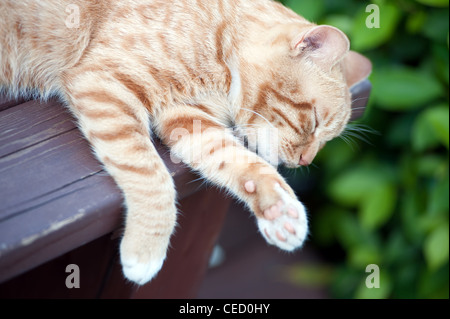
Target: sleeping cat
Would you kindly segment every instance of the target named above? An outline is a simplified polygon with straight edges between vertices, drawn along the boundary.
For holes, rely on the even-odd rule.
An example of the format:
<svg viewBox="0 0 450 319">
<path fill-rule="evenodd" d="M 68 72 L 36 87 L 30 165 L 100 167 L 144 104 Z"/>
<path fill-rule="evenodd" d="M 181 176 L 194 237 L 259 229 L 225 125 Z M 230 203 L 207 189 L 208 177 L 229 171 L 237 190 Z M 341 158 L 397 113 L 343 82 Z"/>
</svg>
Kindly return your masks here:
<svg viewBox="0 0 450 319">
<path fill-rule="evenodd" d="M 124 234 L 119 248 L 124 276 L 141 285 L 152 279 L 162 267 L 176 222 L 176 193 L 172 179 L 151 141 L 151 134 L 155 134 L 170 148 L 173 156 L 182 160 L 206 179 L 242 200 L 255 215 L 260 232 L 267 242 L 289 252 L 301 246 L 309 232 L 305 209 L 275 167 L 279 163 L 292 167 L 310 164 L 321 147 L 343 131 L 351 116 L 351 99 L 349 88 L 369 76 L 371 65 L 366 58 L 349 50 L 349 41 L 342 32 L 332 26 L 316 26 L 275 1 L 266 0 L 145 0 L 141 1 L 75 0 L 1 0 L 0 5 L 0 83 L 12 96 L 37 94 L 44 99 L 56 94 L 62 99 L 77 118 L 79 126 L 98 158 L 123 192 L 127 209 Z"/>
</svg>

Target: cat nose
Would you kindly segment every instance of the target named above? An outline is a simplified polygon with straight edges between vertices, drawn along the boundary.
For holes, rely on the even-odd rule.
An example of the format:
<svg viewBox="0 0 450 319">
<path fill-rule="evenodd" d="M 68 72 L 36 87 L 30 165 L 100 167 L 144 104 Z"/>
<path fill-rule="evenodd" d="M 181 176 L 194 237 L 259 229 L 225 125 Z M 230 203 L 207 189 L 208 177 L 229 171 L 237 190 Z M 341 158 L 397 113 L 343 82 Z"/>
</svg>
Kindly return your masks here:
<svg viewBox="0 0 450 319">
<path fill-rule="evenodd" d="M 309 166 L 311 163 L 307 161 L 307 160 L 303 158 L 303 155 L 300 156 L 299 165 L 302 166 Z"/>
</svg>

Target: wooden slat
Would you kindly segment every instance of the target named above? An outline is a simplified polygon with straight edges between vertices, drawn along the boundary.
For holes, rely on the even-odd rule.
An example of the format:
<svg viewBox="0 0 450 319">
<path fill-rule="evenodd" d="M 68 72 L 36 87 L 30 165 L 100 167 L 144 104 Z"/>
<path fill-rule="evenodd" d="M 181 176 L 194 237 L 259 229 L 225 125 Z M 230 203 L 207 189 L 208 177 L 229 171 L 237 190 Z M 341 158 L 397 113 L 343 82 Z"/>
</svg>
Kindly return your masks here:
<svg viewBox="0 0 450 319">
<path fill-rule="evenodd" d="M 44 141 L 36 145 L 9 155 L 0 159 L 0 187 L 2 199 L 0 210 L 0 222 L 24 211 L 29 210 L 38 205 L 51 194 L 66 186 L 82 180 L 101 171 L 102 167 L 91 155 L 89 146 L 81 136 L 78 130 L 73 130 Z"/>
<path fill-rule="evenodd" d="M 19 106 L 10 108 L 0 113 L 0 158 L 56 136 L 76 128 L 75 121 L 60 104 L 55 99 L 46 103 L 40 103 L 35 101 L 31 101 L 24 103 Z"/>
</svg>

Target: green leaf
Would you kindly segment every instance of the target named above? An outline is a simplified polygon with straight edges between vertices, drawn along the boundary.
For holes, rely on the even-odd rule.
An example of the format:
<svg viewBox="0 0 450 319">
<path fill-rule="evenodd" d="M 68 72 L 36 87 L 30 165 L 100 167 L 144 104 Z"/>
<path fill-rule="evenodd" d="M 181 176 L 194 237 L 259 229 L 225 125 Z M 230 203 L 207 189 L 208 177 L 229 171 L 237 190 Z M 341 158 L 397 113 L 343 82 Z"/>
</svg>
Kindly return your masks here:
<svg viewBox="0 0 450 319">
<path fill-rule="evenodd" d="M 424 245 L 424 253 L 427 264 L 430 269 L 434 270 L 445 264 L 449 259 L 449 226 L 448 222 L 445 224 L 443 224 L 434 230 L 426 239 Z"/>
<path fill-rule="evenodd" d="M 415 0 L 419 3 L 430 6 L 439 7 L 448 7 L 449 5 L 449 0 Z"/>
<path fill-rule="evenodd" d="M 395 68 L 386 68 L 378 70 L 375 69 L 372 76 L 373 88 L 373 97 L 376 101 L 377 107 L 387 110 L 394 111 L 403 111 L 417 108 L 441 96 L 442 92 L 442 88 L 440 82 L 434 77 L 426 73 L 404 67 L 399 67 Z"/>
<path fill-rule="evenodd" d="M 400 148 L 410 147 L 409 146 L 411 139 L 411 133 L 413 125 L 415 118 L 415 114 L 410 113 L 400 117 L 395 117 L 391 120 L 390 125 L 388 129 L 388 132 L 383 134 L 385 138 L 385 143 L 391 147 Z"/>
<path fill-rule="evenodd" d="M 341 245 L 345 247 L 348 250 L 357 245 L 360 244 L 361 239 L 359 235 L 361 233 L 360 226 L 357 221 L 355 217 L 349 213 L 345 213 L 347 214 L 342 214 L 337 222 L 335 231 L 338 239 Z"/>
<path fill-rule="evenodd" d="M 415 34 L 419 32 L 422 28 L 425 23 L 427 18 L 427 14 L 423 11 L 417 11 L 408 16 L 406 24 L 406 27 L 409 32 L 410 33 Z"/>
<path fill-rule="evenodd" d="M 372 184 L 371 180 L 377 177 L 375 172 L 372 172 L 358 169 L 354 169 L 340 176 L 333 181 L 329 186 L 329 192 L 335 201 L 347 206 L 354 206 L 358 204 L 366 193 L 368 189 L 372 188 Z"/>
<path fill-rule="evenodd" d="M 363 229 L 359 223 L 355 215 L 349 212 L 339 214 L 334 220 L 335 220 L 334 230 L 338 241 L 347 251 L 351 250 L 355 247 L 366 246 L 370 247 L 379 245 L 380 240 L 377 233 L 369 232 Z"/>
<path fill-rule="evenodd" d="M 437 44 L 435 43 L 432 50 L 433 52 L 433 61 L 435 65 L 435 71 L 440 77 L 440 79 L 444 81 L 447 85 L 448 87 L 449 81 L 449 59 L 448 40 L 447 42 L 444 46 L 444 44 Z M 448 38 L 448 32 L 447 34 L 447 40 Z"/>
<path fill-rule="evenodd" d="M 412 188 L 414 189 L 409 189 L 403 194 L 401 203 L 400 208 L 400 212 L 402 221 L 401 226 L 405 233 L 407 240 L 417 245 L 421 244 L 425 235 L 423 227 L 417 222 L 421 215 L 426 209 L 424 204 L 425 200 L 422 191 L 418 189 Z"/>
<path fill-rule="evenodd" d="M 416 298 L 441 299 L 449 299 L 449 265 L 447 264 L 446 266 L 442 267 L 436 271 L 432 271 L 428 270 L 423 271 L 419 279 L 418 286 L 418 294 Z"/>
<path fill-rule="evenodd" d="M 364 51 L 373 49 L 387 42 L 391 38 L 395 31 L 401 16 L 401 13 L 395 4 L 386 3 L 379 7 L 379 28 L 375 27 L 371 27 L 372 17 L 378 13 L 376 11 L 370 12 L 366 12 L 366 8 L 363 8 L 355 17 L 351 35 L 352 48 L 357 51 Z"/>
<path fill-rule="evenodd" d="M 431 190 L 430 199 L 428 200 L 428 204 L 427 211 L 430 215 L 434 217 L 440 214 L 444 216 L 448 216 L 449 206 L 449 176 L 448 171 L 444 174 L 444 178 L 437 182 Z M 448 166 L 448 161 L 447 164 Z"/>
<path fill-rule="evenodd" d="M 447 35 L 449 30 L 449 9 L 433 9 L 427 17 L 427 20 L 422 29 L 422 33 L 427 37 L 435 42 L 446 43 L 447 39 Z"/>
<path fill-rule="evenodd" d="M 427 154 L 420 157 L 416 159 L 417 169 L 417 175 L 425 177 L 434 177 L 443 170 L 448 163 L 444 157 L 434 154 Z"/>
<path fill-rule="evenodd" d="M 336 201 L 346 206 L 353 207 L 358 205 L 370 195 L 370 193 L 381 185 L 389 181 L 393 180 L 394 177 L 389 167 L 379 164 L 367 163 L 366 166 L 355 167 L 343 172 L 330 183 L 327 190 L 331 197 Z"/>
<path fill-rule="evenodd" d="M 448 105 L 440 105 L 435 107 L 428 109 L 426 113 L 426 117 L 430 124 L 434 132 L 441 142 L 445 146 L 449 149 L 449 109 Z"/>
<path fill-rule="evenodd" d="M 433 148 L 440 144 L 441 144 L 449 148 L 449 110 L 448 105 L 441 104 L 425 110 L 418 116 L 413 130 L 412 141 L 413 149 L 417 151 L 422 151 Z"/>
<path fill-rule="evenodd" d="M 392 267 L 398 267 L 402 270 L 408 262 L 417 260 L 418 254 L 418 250 L 420 250 L 420 246 L 413 245 L 407 241 L 401 229 L 397 228 L 398 229 L 391 230 L 383 246 L 383 261 L 388 264 Z"/>
<path fill-rule="evenodd" d="M 359 213 L 359 218 L 362 226 L 368 230 L 373 230 L 378 228 L 386 223 L 392 215 L 397 201 L 397 189 L 390 183 L 384 183 L 375 188 L 369 193 L 367 194 L 362 203 Z"/>
<path fill-rule="evenodd" d="M 422 152 L 426 150 L 435 148 L 439 145 L 439 141 L 437 137 L 426 116 L 425 111 L 424 114 L 419 115 L 413 127 L 411 141 L 413 150 L 417 152 Z"/>
</svg>

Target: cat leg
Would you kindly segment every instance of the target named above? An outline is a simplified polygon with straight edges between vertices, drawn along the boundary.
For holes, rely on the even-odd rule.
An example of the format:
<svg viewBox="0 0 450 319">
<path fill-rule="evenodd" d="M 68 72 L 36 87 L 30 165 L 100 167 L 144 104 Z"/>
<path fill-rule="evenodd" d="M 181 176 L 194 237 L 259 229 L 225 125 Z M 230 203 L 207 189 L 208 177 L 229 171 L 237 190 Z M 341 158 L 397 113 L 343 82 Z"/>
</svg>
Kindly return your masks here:
<svg viewBox="0 0 450 319">
<path fill-rule="evenodd" d="M 308 224 L 305 209 L 292 190 L 275 168 L 253 152 L 246 149 L 242 144 L 232 133 L 202 111 L 189 107 L 178 106 L 170 109 L 161 114 L 157 120 L 156 132 L 171 149 L 176 158 L 180 158 L 194 169 L 201 173 L 205 178 L 218 186 L 227 190 L 246 203 L 256 216 L 259 230 L 268 243 L 275 245 L 284 250 L 291 251 L 301 246 L 307 236 Z"/>
<path fill-rule="evenodd" d="M 175 190 L 173 180 L 170 174 L 151 141 L 149 130 L 149 121 L 147 111 L 136 96 L 118 83 L 105 82 L 101 77 L 92 81 L 92 74 L 81 78 L 84 82 L 75 84 L 70 88 L 71 96 L 70 101 L 72 110 L 78 119 L 80 127 L 84 134 L 91 144 L 95 153 L 124 194 L 126 208 L 125 229 L 120 246 L 120 257 L 124 274 L 128 279 L 138 284 L 144 284 L 150 280 L 158 273 L 165 259 L 170 237 L 174 230 L 176 219 Z"/>
</svg>

